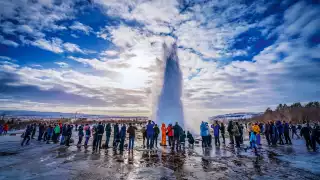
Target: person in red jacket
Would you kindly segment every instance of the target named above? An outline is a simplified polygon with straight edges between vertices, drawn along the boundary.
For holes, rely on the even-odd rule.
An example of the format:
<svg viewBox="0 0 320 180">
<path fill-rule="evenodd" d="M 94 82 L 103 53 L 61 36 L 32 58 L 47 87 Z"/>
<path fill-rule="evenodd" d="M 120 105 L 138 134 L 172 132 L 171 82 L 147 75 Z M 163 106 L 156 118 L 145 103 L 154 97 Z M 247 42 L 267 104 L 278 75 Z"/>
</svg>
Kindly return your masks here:
<svg viewBox="0 0 320 180">
<path fill-rule="evenodd" d="M 174 136 L 172 124 L 169 124 L 167 128 L 167 133 L 169 140 L 169 146 L 173 145 L 173 134 Z"/>
<path fill-rule="evenodd" d="M 9 129 L 9 127 L 7 123 L 5 123 L 3 127 L 4 136 L 5 135 L 6 135 Z"/>
</svg>

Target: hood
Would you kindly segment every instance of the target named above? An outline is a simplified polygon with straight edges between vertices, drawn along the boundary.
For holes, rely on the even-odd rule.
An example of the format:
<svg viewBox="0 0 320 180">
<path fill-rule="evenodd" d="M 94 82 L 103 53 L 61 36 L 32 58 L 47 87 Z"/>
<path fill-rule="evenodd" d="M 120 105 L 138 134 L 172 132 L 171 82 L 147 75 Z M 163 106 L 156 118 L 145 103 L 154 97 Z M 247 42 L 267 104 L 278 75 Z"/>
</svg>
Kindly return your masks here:
<svg viewBox="0 0 320 180">
<path fill-rule="evenodd" d="M 162 127 L 165 127 L 165 125 L 166 124 L 162 123 Z"/>
</svg>

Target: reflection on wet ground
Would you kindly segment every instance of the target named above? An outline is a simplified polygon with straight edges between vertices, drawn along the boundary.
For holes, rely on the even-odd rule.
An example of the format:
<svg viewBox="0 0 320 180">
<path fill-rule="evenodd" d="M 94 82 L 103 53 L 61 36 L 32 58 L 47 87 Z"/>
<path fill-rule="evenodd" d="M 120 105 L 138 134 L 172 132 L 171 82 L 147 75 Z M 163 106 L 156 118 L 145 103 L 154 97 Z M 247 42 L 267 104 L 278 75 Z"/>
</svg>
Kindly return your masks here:
<svg viewBox="0 0 320 180">
<path fill-rule="evenodd" d="M 251 150 L 246 151 L 235 148 L 228 145 L 203 149 L 198 143 L 193 148 L 189 147 L 178 152 L 174 152 L 168 147 L 161 147 L 152 151 L 144 150 L 142 147 L 141 137 L 138 136 L 135 150 L 132 152 L 125 151 L 121 153 L 112 149 L 102 149 L 94 153 L 91 147 L 85 148 L 84 147 L 78 148 L 74 145 L 67 147 L 54 144 L 46 144 L 42 142 L 32 141 L 30 145 L 25 147 L 19 147 L 20 138 L 14 138 L 7 142 L 0 141 L 0 179 L 81 179 L 113 179 L 143 179 L 147 180 L 158 179 L 231 179 L 320 179 L 319 166 L 319 153 L 315 154 L 302 149 L 304 148 L 303 141 L 295 141 L 295 146 L 283 146 L 276 148 L 271 148 L 264 146 L 257 157 Z"/>
</svg>

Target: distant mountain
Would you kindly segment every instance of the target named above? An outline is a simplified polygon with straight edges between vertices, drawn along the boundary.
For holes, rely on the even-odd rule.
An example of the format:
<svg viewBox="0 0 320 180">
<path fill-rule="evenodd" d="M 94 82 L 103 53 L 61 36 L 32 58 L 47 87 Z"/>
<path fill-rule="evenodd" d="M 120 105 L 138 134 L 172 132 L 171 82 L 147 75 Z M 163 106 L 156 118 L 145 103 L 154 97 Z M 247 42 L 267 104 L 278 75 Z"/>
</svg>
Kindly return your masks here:
<svg viewBox="0 0 320 180">
<path fill-rule="evenodd" d="M 209 118 L 209 120 L 227 120 L 244 119 L 251 118 L 263 114 L 262 112 L 258 113 L 248 112 L 242 112 L 240 113 L 232 113 L 220 115 L 214 116 Z"/>
<path fill-rule="evenodd" d="M 73 118 L 75 117 L 75 113 L 70 113 L 52 112 L 47 112 L 33 111 L 15 110 L 0 110 L 0 117 L 3 113 L 7 117 L 13 117 L 38 118 Z M 106 118 L 108 117 L 117 118 L 124 117 L 122 116 L 114 116 L 102 115 L 86 114 L 78 113 L 77 116 L 77 118 L 81 117 L 82 118 L 89 118 L 87 119 L 94 118 Z M 139 116 L 134 116 L 137 117 Z"/>
</svg>

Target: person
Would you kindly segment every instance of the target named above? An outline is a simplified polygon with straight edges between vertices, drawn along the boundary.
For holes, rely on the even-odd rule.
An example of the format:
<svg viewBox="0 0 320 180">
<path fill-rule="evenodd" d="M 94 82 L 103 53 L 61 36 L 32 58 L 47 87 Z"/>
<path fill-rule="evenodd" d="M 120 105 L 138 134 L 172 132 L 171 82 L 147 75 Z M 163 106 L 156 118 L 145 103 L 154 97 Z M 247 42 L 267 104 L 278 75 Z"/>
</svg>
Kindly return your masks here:
<svg viewBox="0 0 320 180">
<path fill-rule="evenodd" d="M 223 122 L 221 122 L 220 130 L 223 141 L 223 144 L 225 144 L 225 127 Z"/>
<path fill-rule="evenodd" d="M 300 139 L 300 137 L 297 133 L 297 129 L 296 125 L 295 125 L 290 122 L 292 134 L 292 140 L 294 138 L 294 134 L 297 138 L 298 139 Z"/>
<path fill-rule="evenodd" d="M 93 140 L 92 143 L 92 149 L 94 152 L 97 148 L 96 149 L 97 145 L 98 134 L 97 131 L 97 126 L 98 125 L 94 124 L 91 129 L 92 133 Z"/>
<path fill-rule="evenodd" d="M 290 128 L 288 123 L 284 121 L 283 120 L 284 130 L 284 135 L 286 143 L 284 144 L 288 144 L 291 145 L 292 143 L 290 137 Z"/>
<path fill-rule="evenodd" d="M 284 145 L 283 138 L 283 126 L 281 122 L 281 121 L 278 120 L 276 124 L 279 135 L 278 139 L 279 137 L 279 143 L 280 145 Z"/>
<path fill-rule="evenodd" d="M 185 143 L 186 135 L 184 130 L 181 134 L 180 132 L 180 147 L 179 145 L 180 151 L 182 146 L 184 150 L 185 148 Z"/>
<path fill-rule="evenodd" d="M 60 145 L 64 145 L 65 143 L 65 142 L 67 135 L 67 126 L 65 123 L 62 128 L 62 134 L 61 138 Z"/>
<path fill-rule="evenodd" d="M 129 124 L 129 129 L 128 127 L 127 132 L 129 135 L 129 143 L 128 148 L 130 152 L 131 149 L 132 151 L 134 147 L 135 135 L 135 131 L 138 129 L 130 123 Z"/>
<path fill-rule="evenodd" d="M 254 148 L 254 151 L 257 156 L 258 151 L 257 153 L 257 149 L 256 140 L 257 142 L 256 133 L 253 131 L 251 131 L 250 134 L 250 141 L 249 139 L 251 147 L 252 148 Z"/>
<path fill-rule="evenodd" d="M 25 132 L 23 134 L 23 141 L 21 142 L 21 146 L 23 146 L 25 141 L 27 140 L 26 145 L 29 145 L 30 137 L 32 130 L 32 126 L 28 125 L 27 126 Z"/>
<path fill-rule="evenodd" d="M 55 125 L 54 130 L 54 135 L 53 142 L 56 143 L 58 142 L 58 140 L 60 133 L 60 127 L 57 123 L 57 125 Z"/>
<path fill-rule="evenodd" d="M 176 147 L 177 152 L 180 145 L 180 141 L 179 137 L 180 139 L 180 134 L 182 133 L 182 129 L 179 125 L 177 121 L 175 125 L 173 128 L 174 139 L 173 142 L 171 149 L 174 150 L 175 145 Z"/>
<path fill-rule="evenodd" d="M 38 141 L 41 141 L 42 139 L 42 137 L 44 133 L 44 128 L 45 128 L 43 123 L 39 123 L 39 130 L 38 137 Z"/>
<path fill-rule="evenodd" d="M 154 140 L 153 141 L 156 148 L 158 148 L 157 144 L 158 142 L 158 135 L 160 134 L 160 130 L 157 124 L 155 124 L 154 129 Z"/>
<path fill-rule="evenodd" d="M 233 122 L 231 121 L 230 120 L 227 128 L 229 134 L 230 140 L 230 144 L 234 144 L 234 140 L 233 129 Z"/>
<path fill-rule="evenodd" d="M 241 136 L 239 131 L 239 127 L 238 127 L 237 123 L 233 122 L 232 127 L 233 125 L 232 133 L 235 138 L 236 143 L 236 147 L 240 148 L 240 137 L 241 139 L 240 135 Z"/>
<path fill-rule="evenodd" d="M 152 149 L 153 147 L 154 131 L 154 126 L 156 124 L 152 121 L 151 123 L 151 120 L 149 120 L 146 128 L 147 134 L 147 149 Z"/>
<path fill-rule="evenodd" d="M 208 147 L 212 147 L 212 137 L 210 131 L 209 125 L 207 121 L 205 124 L 207 129 L 207 134 L 206 139 Z"/>
<path fill-rule="evenodd" d="M 220 141 L 219 136 L 220 124 L 219 126 L 218 121 L 215 121 L 215 124 L 211 125 L 211 127 L 214 131 L 215 145 L 216 146 L 220 146 Z"/>
<path fill-rule="evenodd" d="M 172 124 L 169 124 L 167 128 L 167 133 L 169 142 L 169 146 L 172 146 L 173 142 L 173 129 Z"/>
<path fill-rule="evenodd" d="M 3 135 L 7 135 L 7 133 L 9 129 L 8 123 L 5 123 L 3 127 Z"/>
<path fill-rule="evenodd" d="M 118 139 L 119 135 L 119 126 L 117 122 L 114 126 L 114 130 L 113 134 L 114 132 L 113 146 L 113 147 L 117 148 L 118 144 L 117 140 L 120 140 Z"/>
<path fill-rule="evenodd" d="M 1 123 L 0 125 L 0 136 L 2 136 L 3 131 L 3 127 Z"/>
<path fill-rule="evenodd" d="M 85 142 L 84 146 L 87 147 L 88 146 L 88 142 L 90 138 L 91 134 L 91 130 L 89 125 L 87 123 L 84 128 L 85 132 Z"/>
<path fill-rule="evenodd" d="M 143 148 L 145 148 L 145 141 L 147 136 L 146 132 L 146 128 L 144 125 L 141 130 L 141 131 L 143 138 Z"/>
<path fill-rule="evenodd" d="M 97 128 L 97 136 L 96 149 L 95 147 L 96 151 L 98 148 L 101 149 L 102 138 L 104 131 L 104 125 L 103 127 L 102 122 L 99 122 Z"/>
<path fill-rule="evenodd" d="M 163 122 L 161 127 L 162 137 L 161 146 L 166 146 L 166 126 Z"/>
<path fill-rule="evenodd" d="M 37 127 L 35 123 L 32 125 L 32 130 L 31 139 L 36 139 L 34 138 L 36 131 L 36 129 Z"/>
<path fill-rule="evenodd" d="M 47 139 L 46 144 L 49 144 L 49 142 L 51 138 L 53 133 L 53 129 L 51 125 L 49 125 L 47 129 L 47 137 L 46 141 Z"/>
<path fill-rule="evenodd" d="M 269 147 L 271 145 L 270 134 L 270 124 L 268 121 L 265 125 L 265 127 L 264 132 L 265 130 L 264 134 L 266 138 L 268 145 Z"/>
<path fill-rule="evenodd" d="M 312 148 L 312 144 L 310 135 L 310 131 L 311 131 L 308 123 L 304 122 L 302 129 L 300 131 L 300 135 L 302 138 L 303 136 L 306 142 L 306 145 L 307 149 Z"/>
<path fill-rule="evenodd" d="M 106 149 L 109 148 L 109 144 L 111 133 L 111 125 L 112 124 L 108 123 L 105 128 L 106 136 L 106 140 L 105 147 Z"/>
<path fill-rule="evenodd" d="M 238 123 L 237 121 L 238 128 L 239 126 L 240 138 L 240 142 L 242 145 L 244 140 L 243 139 L 243 134 L 244 128 L 242 124 L 238 124 Z"/>
<path fill-rule="evenodd" d="M 120 135 L 120 145 L 119 150 L 122 151 L 124 150 L 124 144 L 126 136 L 126 127 L 124 123 L 122 127 L 121 126 Z"/>
<path fill-rule="evenodd" d="M 271 129 L 270 132 L 271 130 L 272 144 L 273 146 L 277 146 L 278 136 L 279 136 L 277 127 L 276 126 L 273 121 L 272 123 L 271 121 L 270 127 L 271 125 Z"/>
<path fill-rule="evenodd" d="M 317 149 L 316 144 L 317 142 L 320 146 L 320 126 L 317 124 L 316 123 L 313 129 L 312 128 L 311 137 L 311 141 L 312 147 L 314 152 L 316 152 Z"/>
<path fill-rule="evenodd" d="M 70 146 L 70 142 L 72 134 L 72 126 L 69 124 L 67 127 L 66 135 L 66 139 L 65 144 L 66 146 Z"/>
<path fill-rule="evenodd" d="M 84 136 L 83 127 L 81 124 L 78 128 L 77 126 L 78 132 L 78 137 L 79 137 L 78 141 L 77 146 L 80 147 L 82 142 L 83 136 Z"/>
<path fill-rule="evenodd" d="M 75 124 L 75 131 L 78 131 L 78 124 Z"/>
<path fill-rule="evenodd" d="M 192 135 L 188 130 L 187 132 L 187 136 L 189 145 L 191 145 L 193 148 L 194 143 L 194 139 Z"/>
<path fill-rule="evenodd" d="M 205 122 L 202 121 L 201 125 L 200 126 L 200 134 L 202 138 L 202 147 L 207 147 L 208 145 L 207 137 L 208 135 L 208 129 Z"/>
<path fill-rule="evenodd" d="M 261 145 L 260 132 L 261 132 L 260 127 L 258 124 L 259 123 L 255 123 L 252 127 L 253 132 L 257 133 L 256 134 L 256 140 L 257 138 L 256 144 L 260 146 Z"/>
</svg>

